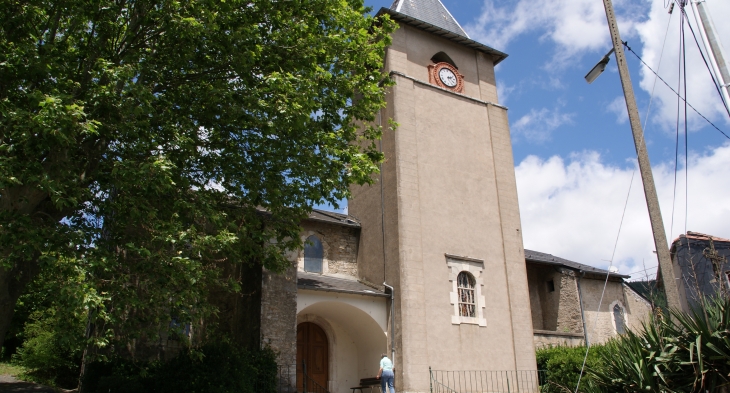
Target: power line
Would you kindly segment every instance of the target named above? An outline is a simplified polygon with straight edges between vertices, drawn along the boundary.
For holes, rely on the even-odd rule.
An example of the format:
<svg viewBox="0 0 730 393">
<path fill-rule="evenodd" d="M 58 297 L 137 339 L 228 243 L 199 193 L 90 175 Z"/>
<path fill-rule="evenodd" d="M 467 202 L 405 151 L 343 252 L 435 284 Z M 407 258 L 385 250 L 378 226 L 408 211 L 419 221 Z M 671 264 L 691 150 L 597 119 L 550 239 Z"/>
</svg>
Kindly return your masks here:
<svg viewBox="0 0 730 393">
<path fill-rule="evenodd" d="M 625 274 L 630 276 L 630 275 L 638 273 L 646 272 L 650 270 L 656 269 L 659 267 L 657 266 L 648 268 L 640 270 L 639 270 L 629 273 Z"/>
<path fill-rule="evenodd" d="M 696 113 L 710 124 L 714 128 L 718 131 L 724 136 L 728 139 L 730 139 L 730 136 L 724 132 L 713 123 L 709 119 L 703 115 L 694 107 L 683 98 L 680 95 L 677 91 L 673 88 L 655 71 L 635 52 L 629 47 L 627 43 L 624 43 L 624 46 L 633 54 L 638 58 L 641 63 L 657 76 L 657 78 L 663 82 L 670 90 L 682 100 L 686 102 L 689 107 Z"/>
<path fill-rule="evenodd" d="M 720 90 L 720 84 L 718 80 L 716 80 L 715 76 L 711 70 L 709 64 L 699 43 L 693 28 L 689 22 L 689 19 L 686 15 L 685 6 L 680 6 L 681 11 L 687 21 L 687 24 L 692 34 L 701 56 L 706 67 L 710 75 L 714 85 L 724 105 L 724 107 L 730 118 L 730 110 L 728 105 L 729 104 L 725 102 L 725 98 Z"/>
<path fill-rule="evenodd" d="M 614 247 L 607 271 L 602 292 L 598 304 L 596 315 L 592 332 L 594 332 L 597 326 L 600 312 L 600 310 L 605 293 L 610 274 L 611 267 L 612 267 L 624 219 L 627 208 L 635 173 L 634 171 L 631 178 L 624 207 L 615 242 Z M 588 333 L 586 330 L 586 350 L 582 366 L 580 371 L 575 393 L 578 393 L 582 376 L 584 372 L 590 348 L 588 341 Z"/>
</svg>

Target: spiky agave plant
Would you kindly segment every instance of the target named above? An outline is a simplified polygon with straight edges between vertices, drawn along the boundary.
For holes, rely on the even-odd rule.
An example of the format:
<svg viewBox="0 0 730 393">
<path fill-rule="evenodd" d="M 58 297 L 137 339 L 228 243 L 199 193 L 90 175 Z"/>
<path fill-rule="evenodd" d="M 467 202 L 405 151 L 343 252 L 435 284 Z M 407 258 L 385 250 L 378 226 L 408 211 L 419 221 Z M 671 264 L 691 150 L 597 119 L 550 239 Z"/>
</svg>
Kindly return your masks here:
<svg viewBox="0 0 730 393">
<path fill-rule="evenodd" d="M 689 314 L 672 310 L 672 334 L 677 337 L 677 360 L 681 361 L 683 365 L 691 367 L 694 375 L 693 388 L 694 392 L 717 391 L 726 391 L 730 385 L 730 299 L 722 296 L 703 299 L 699 308 L 693 310 Z"/>
<path fill-rule="evenodd" d="M 608 343 L 608 350 L 603 353 L 600 366 L 588 371 L 589 376 L 601 391 L 618 392 L 723 392 L 727 390 L 730 379 L 730 336 L 728 328 L 730 321 L 730 299 L 722 298 L 712 298 L 704 301 L 699 309 L 686 313 L 675 310 L 670 311 L 671 318 L 660 316 L 653 316 L 643 325 L 640 331 L 629 331 Z"/>
</svg>

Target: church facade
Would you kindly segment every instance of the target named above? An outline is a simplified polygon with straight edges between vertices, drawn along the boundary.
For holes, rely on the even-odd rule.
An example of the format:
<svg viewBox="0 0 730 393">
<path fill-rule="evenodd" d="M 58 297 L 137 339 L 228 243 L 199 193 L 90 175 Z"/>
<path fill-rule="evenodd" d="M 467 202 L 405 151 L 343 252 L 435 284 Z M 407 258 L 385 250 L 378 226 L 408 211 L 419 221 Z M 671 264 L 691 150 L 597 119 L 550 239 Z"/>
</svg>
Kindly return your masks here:
<svg viewBox="0 0 730 393">
<path fill-rule="evenodd" d="M 298 383 L 305 371 L 314 383 L 331 392 L 349 392 L 361 379 L 376 376 L 381 352 L 394 358 L 397 392 L 429 392 L 432 381 L 429 370 L 535 371 L 535 344 L 541 345 L 532 324 L 548 320 L 532 312 L 542 304 L 539 292 L 530 288 L 529 280 L 542 283 L 544 263 L 534 262 L 529 274 L 523 245 L 507 110 L 498 101 L 494 67 L 508 55 L 470 39 L 439 0 L 396 0 L 390 8 L 379 11 L 400 23 L 385 57 L 385 72 L 396 82 L 387 94 L 387 107 L 378 116 L 383 125 L 390 119 L 398 123 L 397 131 L 385 131 L 381 144 L 386 160 L 374 185 L 353 188 L 347 215 L 317 211 L 301 224 L 305 249 L 291 252 L 292 267 L 284 275 L 264 273 L 262 289 L 261 339 L 278 353 L 281 366 L 296 365 Z M 570 332 L 559 332 L 557 323 L 544 331 L 550 341 L 568 337 L 567 344 L 580 344 L 584 315 L 580 313 Z"/>
</svg>

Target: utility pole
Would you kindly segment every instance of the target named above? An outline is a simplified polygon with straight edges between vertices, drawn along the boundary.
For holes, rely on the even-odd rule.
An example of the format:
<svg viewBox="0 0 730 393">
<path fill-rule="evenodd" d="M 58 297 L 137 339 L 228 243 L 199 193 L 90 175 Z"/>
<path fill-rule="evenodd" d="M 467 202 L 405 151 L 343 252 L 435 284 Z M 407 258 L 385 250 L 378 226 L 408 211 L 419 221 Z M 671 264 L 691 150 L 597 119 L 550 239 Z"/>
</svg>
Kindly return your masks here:
<svg viewBox="0 0 730 393">
<path fill-rule="evenodd" d="M 705 0 L 691 0 L 691 7 L 700 26 L 700 34 L 707 52 L 711 55 L 709 59 L 718 82 L 720 86 L 720 90 L 725 102 L 726 108 L 730 114 L 730 72 L 722 50 L 722 46 L 717 36 L 714 25 L 705 7 Z"/>
<path fill-rule="evenodd" d="M 603 0 L 609 29 L 611 36 L 625 98 L 629 118 L 637 153 L 640 172 L 651 223 L 655 246 L 662 275 L 668 306 L 680 310 L 686 310 L 685 303 L 681 297 L 678 284 L 681 280 L 676 274 L 673 268 L 657 195 L 638 110 L 630 77 L 622 42 L 620 36 L 614 11 L 611 0 Z"/>
</svg>

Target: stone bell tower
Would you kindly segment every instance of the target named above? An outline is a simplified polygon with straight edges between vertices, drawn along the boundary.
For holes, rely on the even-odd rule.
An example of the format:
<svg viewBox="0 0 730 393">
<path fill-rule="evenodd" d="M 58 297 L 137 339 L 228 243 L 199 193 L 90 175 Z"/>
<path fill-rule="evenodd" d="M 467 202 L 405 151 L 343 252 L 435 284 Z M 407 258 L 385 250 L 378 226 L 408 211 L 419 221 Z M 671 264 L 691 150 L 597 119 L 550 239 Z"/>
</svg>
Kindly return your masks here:
<svg viewBox="0 0 730 393">
<path fill-rule="evenodd" d="M 358 269 L 361 280 L 379 285 L 384 281 L 395 288 L 394 310 L 396 387 L 399 392 L 426 392 L 429 388 L 429 367 L 438 370 L 536 370 L 532 325 L 513 159 L 506 108 L 498 103 L 494 66 L 504 60 L 508 55 L 471 39 L 439 0 L 396 0 L 390 8 L 380 9 L 379 14 L 387 14 L 400 25 L 386 54 L 385 70 L 395 82 L 387 98 L 388 105 L 379 116 L 384 125 L 389 118 L 398 123 L 397 131 L 385 133 L 381 145 L 387 159 L 374 186 L 354 187 L 348 213 L 361 220 L 362 227 L 358 259 Z M 388 350 L 390 354 L 391 340 L 389 331 Z"/>
</svg>

